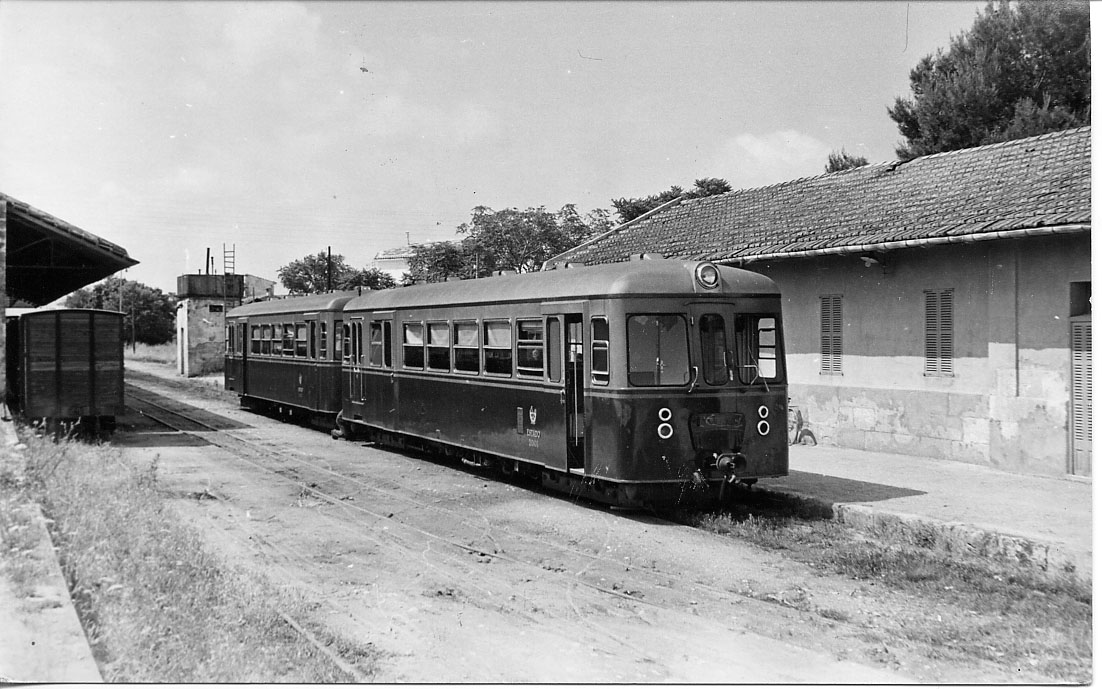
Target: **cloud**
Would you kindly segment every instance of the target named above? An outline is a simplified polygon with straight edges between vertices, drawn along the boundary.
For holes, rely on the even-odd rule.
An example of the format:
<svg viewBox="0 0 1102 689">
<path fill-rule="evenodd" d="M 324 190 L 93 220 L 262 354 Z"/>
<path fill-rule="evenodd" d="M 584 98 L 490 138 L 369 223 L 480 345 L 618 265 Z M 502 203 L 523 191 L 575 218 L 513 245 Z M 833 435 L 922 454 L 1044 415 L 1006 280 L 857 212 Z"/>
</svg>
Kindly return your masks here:
<svg viewBox="0 0 1102 689">
<path fill-rule="evenodd" d="M 245 73 L 252 72 L 267 61 L 287 61 L 311 55 L 319 44 L 318 37 L 322 22 L 321 17 L 301 3 L 287 2 L 258 2 L 254 3 L 206 3 L 184 4 L 193 18 L 201 27 L 219 27 L 219 34 L 228 49 L 228 55 L 219 56 L 221 68 L 232 66 Z"/>
<path fill-rule="evenodd" d="M 727 139 L 718 149 L 715 160 L 710 169 L 721 171 L 718 175 L 728 180 L 734 188 L 751 188 L 821 174 L 831 150 L 830 145 L 809 135 L 793 130 L 780 130 L 761 135 L 753 134 L 742 134 Z"/>
</svg>

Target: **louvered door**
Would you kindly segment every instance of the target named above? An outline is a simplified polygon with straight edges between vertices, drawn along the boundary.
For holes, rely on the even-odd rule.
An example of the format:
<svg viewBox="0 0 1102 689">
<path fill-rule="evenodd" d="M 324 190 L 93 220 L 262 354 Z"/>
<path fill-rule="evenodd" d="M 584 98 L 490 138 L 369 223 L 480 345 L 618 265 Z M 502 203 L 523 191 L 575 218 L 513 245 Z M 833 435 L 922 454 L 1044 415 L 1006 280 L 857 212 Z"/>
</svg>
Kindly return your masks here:
<svg viewBox="0 0 1102 689">
<path fill-rule="evenodd" d="M 1092 401 L 1091 323 L 1088 316 L 1085 320 L 1073 320 L 1071 326 L 1071 398 L 1070 421 L 1070 442 L 1069 473 L 1082 476 L 1091 476 L 1092 438 L 1091 417 Z"/>
</svg>

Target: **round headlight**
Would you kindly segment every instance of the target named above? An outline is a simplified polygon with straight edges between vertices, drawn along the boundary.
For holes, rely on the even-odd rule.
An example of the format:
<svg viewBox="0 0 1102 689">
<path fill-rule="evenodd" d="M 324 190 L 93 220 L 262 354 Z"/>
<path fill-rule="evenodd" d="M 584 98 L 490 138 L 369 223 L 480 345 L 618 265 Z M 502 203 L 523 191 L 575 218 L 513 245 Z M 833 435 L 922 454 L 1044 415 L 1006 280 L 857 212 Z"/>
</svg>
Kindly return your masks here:
<svg viewBox="0 0 1102 689">
<path fill-rule="evenodd" d="M 702 263 L 696 267 L 696 279 L 701 286 L 707 289 L 713 289 L 717 287 L 719 283 L 719 273 L 718 269 L 714 264 L 708 263 Z"/>
</svg>

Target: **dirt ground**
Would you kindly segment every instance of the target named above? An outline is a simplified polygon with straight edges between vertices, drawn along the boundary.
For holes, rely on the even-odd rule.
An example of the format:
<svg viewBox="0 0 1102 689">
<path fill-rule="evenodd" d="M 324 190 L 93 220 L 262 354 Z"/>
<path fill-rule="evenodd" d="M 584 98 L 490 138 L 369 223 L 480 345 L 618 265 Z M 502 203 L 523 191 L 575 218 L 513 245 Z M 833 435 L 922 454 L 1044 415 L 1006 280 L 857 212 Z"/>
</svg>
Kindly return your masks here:
<svg viewBox="0 0 1102 689">
<path fill-rule="evenodd" d="M 195 413 L 207 423 L 185 434 L 153 422 L 154 406 L 124 418 L 114 442 L 138 462 L 158 462 L 158 476 L 181 518 L 206 534 L 210 544 L 229 564 L 262 573 L 276 585 L 294 590 L 314 605 L 315 622 L 379 650 L 375 682 L 791 683 L 1000 682 L 1031 680 L 979 663 L 950 662 L 884 631 L 908 623 L 907 602 L 875 585 L 819 572 L 784 556 L 637 512 L 610 511 L 454 464 L 332 439 L 326 433 L 243 411 L 211 381 L 186 381 L 153 364 L 128 364 L 132 407 L 140 411 L 147 402 Z"/>
</svg>

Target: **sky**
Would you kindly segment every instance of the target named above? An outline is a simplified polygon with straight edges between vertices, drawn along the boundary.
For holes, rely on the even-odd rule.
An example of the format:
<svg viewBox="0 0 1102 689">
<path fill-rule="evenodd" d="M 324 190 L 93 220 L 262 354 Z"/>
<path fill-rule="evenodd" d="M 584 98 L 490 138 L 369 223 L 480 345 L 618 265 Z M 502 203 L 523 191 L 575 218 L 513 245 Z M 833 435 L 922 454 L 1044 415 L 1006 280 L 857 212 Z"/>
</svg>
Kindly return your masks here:
<svg viewBox="0 0 1102 689">
<path fill-rule="evenodd" d="M 898 96 L 909 96 L 909 70 L 971 26 L 983 2 L 392 2 L 51 2 L 3 0 L 0 14 L 0 191 L 125 248 L 140 263 L 120 276 L 174 293 L 177 275 L 204 272 L 208 248 L 221 274 L 224 247 L 234 251 L 236 272 L 275 279 L 279 266 L 329 248 L 356 268 L 369 266 L 376 253 L 414 243 L 454 239 L 474 207 L 612 209 L 611 199 L 646 196 L 705 177 L 726 178 L 734 188 L 751 188 L 823 173 L 829 152 L 842 150 L 875 163 L 893 160 L 901 137 L 886 111 Z"/>
</svg>

